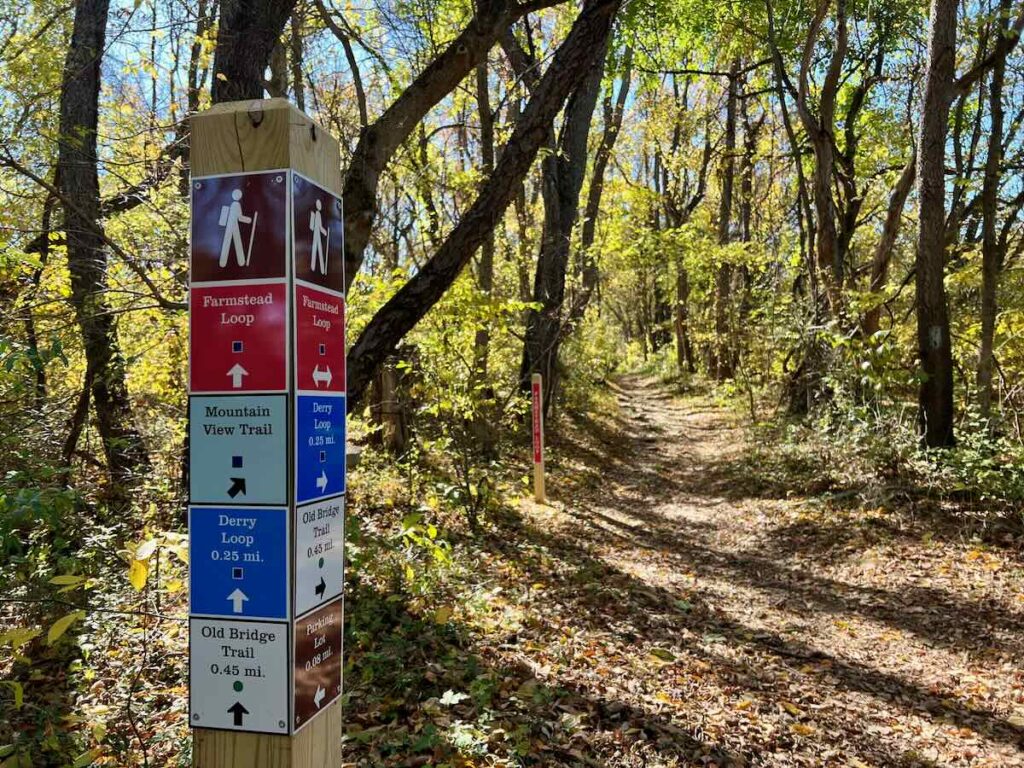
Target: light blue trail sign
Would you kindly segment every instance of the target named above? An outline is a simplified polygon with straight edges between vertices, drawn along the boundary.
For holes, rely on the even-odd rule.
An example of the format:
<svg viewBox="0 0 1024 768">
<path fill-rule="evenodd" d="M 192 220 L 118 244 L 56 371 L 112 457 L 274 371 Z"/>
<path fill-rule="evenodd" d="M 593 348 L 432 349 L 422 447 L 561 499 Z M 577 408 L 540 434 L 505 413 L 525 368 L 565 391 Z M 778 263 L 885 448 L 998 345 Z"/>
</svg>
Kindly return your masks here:
<svg viewBox="0 0 1024 768">
<path fill-rule="evenodd" d="M 229 396 L 194 396 L 190 398 L 190 501 L 195 504 L 283 505 L 287 503 L 287 398 L 283 395 L 233 395 Z"/>
</svg>

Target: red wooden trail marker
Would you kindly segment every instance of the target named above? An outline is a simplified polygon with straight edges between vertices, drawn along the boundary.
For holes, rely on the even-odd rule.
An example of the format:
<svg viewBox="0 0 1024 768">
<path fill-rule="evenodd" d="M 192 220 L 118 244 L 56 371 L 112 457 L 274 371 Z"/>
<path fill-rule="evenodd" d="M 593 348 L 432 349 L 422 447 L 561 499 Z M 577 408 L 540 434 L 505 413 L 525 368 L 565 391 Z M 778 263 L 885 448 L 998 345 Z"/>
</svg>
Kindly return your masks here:
<svg viewBox="0 0 1024 768">
<path fill-rule="evenodd" d="M 546 502 L 545 485 L 544 446 L 543 404 L 542 389 L 542 374 L 533 374 L 531 384 L 532 402 L 534 484 L 535 502 L 542 503 Z"/>
</svg>

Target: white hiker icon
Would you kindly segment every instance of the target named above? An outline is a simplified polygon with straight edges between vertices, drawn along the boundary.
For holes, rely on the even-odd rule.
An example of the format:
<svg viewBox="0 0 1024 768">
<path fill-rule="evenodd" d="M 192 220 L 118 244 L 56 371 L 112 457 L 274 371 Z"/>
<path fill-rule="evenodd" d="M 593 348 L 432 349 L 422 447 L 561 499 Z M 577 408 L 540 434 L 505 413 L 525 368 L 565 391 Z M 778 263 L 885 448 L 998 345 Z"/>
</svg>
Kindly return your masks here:
<svg viewBox="0 0 1024 768">
<path fill-rule="evenodd" d="M 309 227 L 313 235 L 313 239 L 311 251 L 311 262 L 310 269 L 327 275 L 327 255 L 329 244 L 329 231 L 323 226 L 322 217 L 322 202 L 318 199 L 315 204 L 316 210 L 311 212 Z M 326 244 L 320 239 L 326 235 Z"/>
<path fill-rule="evenodd" d="M 233 252 L 239 266 L 248 266 L 250 259 L 258 212 L 254 212 L 253 216 L 244 216 L 241 203 L 242 191 L 237 189 L 232 192 L 232 203 L 221 207 L 218 224 L 225 229 L 220 254 L 219 267 L 227 267 L 231 250 Z M 241 224 L 251 224 L 248 250 L 244 246 L 241 230 Z"/>
</svg>

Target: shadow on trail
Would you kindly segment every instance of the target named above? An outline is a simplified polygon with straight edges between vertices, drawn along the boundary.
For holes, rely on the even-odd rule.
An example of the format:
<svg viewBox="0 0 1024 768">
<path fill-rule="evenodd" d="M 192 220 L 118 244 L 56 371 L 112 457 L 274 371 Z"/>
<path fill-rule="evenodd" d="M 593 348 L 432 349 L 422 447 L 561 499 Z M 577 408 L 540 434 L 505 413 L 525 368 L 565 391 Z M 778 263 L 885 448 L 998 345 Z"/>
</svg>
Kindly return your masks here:
<svg viewBox="0 0 1024 768">
<path fill-rule="evenodd" d="M 692 604 L 695 598 L 643 582 L 595 558 L 590 548 L 608 544 L 609 535 L 630 546 L 667 556 L 683 572 L 759 589 L 798 612 L 812 610 L 829 614 L 854 614 L 913 634 L 934 646 L 1018 658 L 1024 650 L 1024 617 L 994 602 L 969 601 L 946 590 L 921 586 L 896 592 L 842 582 L 777 562 L 800 552 L 800 543 L 817 545 L 821 527 L 784 547 L 753 552 L 727 552 L 708 543 L 708 524 L 658 514 L 657 506 L 680 501 L 692 507 L 761 497 L 764 488 L 736 481 L 750 460 L 746 455 L 715 460 L 665 474 L 647 469 L 652 460 L 666 461 L 664 448 L 646 439 L 637 423 L 616 415 L 611 427 L 581 420 L 578 425 L 595 439 L 596 450 L 571 448 L 606 486 L 565 502 L 572 515 L 585 524 L 577 542 L 538 529 L 523 521 L 509 521 L 506 533 L 491 544 L 497 554 L 514 557 L 509 541 L 526 540 L 541 547 L 577 576 L 562 577 L 541 561 L 525 562 L 533 579 L 561 581 L 551 607 L 562 605 L 562 620 L 590 631 L 611 633 L 624 646 L 640 643 L 668 645 L 717 669 L 725 687 L 740 681 L 751 689 L 783 697 L 786 680 L 796 675 L 812 676 L 816 690 L 864 694 L 940 724 L 950 723 L 1019 750 L 1024 741 L 1024 730 L 998 713 L 917 685 L 896 674 L 821 651 L 806 643 L 739 623 L 700 603 L 683 615 L 671 608 L 682 598 Z M 906 744 L 866 732 L 863 723 L 849 722 L 841 711 L 823 723 L 830 738 L 854 744 L 861 753 L 886 765 L 926 765 L 919 756 L 906 758 Z M 746 664 L 715 651 L 716 645 L 694 640 L 710 636 L 721 639 L 731 654 L 751 658 Z M 878 521 L 878 536 L 903 536 L 901 528 Z M 688 456 L 686 446 L 671 455 L 675 461 Z M 724 498 L 707 500 L 709 487 Z M 861 532 L 849 533 L 849 548 Z M 597 580 L 600 590 L 586 588 Z M 785 540 L 784 529 L 773 535 Z M 619 520 L 616 512 L 635 522 Z"/>
<path fill-rule="evenodd" d="M 766 698 L 768 705 L 788 698 L 791 678 L 811 677 L 823 699 L 847 692 L 867 693 L 911 713 L 972 730 L 992 740 L 1014 746 L 1024 743 L 1024 730 L 991 711 L 935 694 L 895 675 L 825 653 L 806 644 L 731 620 L 690 594 L 678 594 L 635 578 L 592 556 L 586 548 L 517 520 L 508 520 L 503 535 L 489 542 L 495 554 L 511 559 L 520 556 L 518 540 L 541 547 L 559 566 L 544 565 L 546 559 L 528 556 L 518 561 L 531 578 L 554 586 L 545 599 L 545 620 L 615 637 L 623 650 L 636 652 L 638 646 L 668 648 L 685 658 L 704 662 L 722 690 L 749 690 Z M 888 739 L 866 732 L 865 723 L 852 721 L 841 709 L 833 715 L 817 711 L 818 730 L 829 744 L 844 742 L 854 746 L 861 756 L 887 766 L 928 766 L 919 756 L 908 757 L 907 744 L 898 738 Z M 791 750 L 797 737 L 783 733 L 772 746 L 774 752 Z M 740 660 L 714 650 L 719 644 L 740 656 Z M 682 598 L 690 606 L 683 612 L 677 608 Z"/>
<path fill-rule="evenodd" d="M 592 689 L 553 677 L 542 681 L 526 663 L 507 661 L 515 654 L 518 637 L 507 637 L 500 649 L 478 644 L 474 630 L 453 621 L 442 625 L 416 614 L 407 598 L 360 587 L 350 598 L 350 610 L 346 616 L 346 750 L 353 765 L 369 768 L 424 766 L 486 754 L 512 756 L 523 766 L 617 766 L 641 768 L 652 765 L 651 760 L 674 760 L 676 765 L 698 765 L 712 761 L 721 766 L 750 766 L 760 762 L 752 750 L 740 755 L 695 732 L 686 732 L 669 718 Z M 454 703 L 442 703 L 446 692 L 469 693 Z M 474 743 L 466 737 L 475 731 L 486 735 Z"/>
<path fill-rule="evenodd" d="M 590 544 L 601 545 L 612 534 L 625 544 L 666 555 L 682 570 L 692 570 L 700 576 L 726 580 L 768 593 L 777 601 L 830 614 L 854 614 L 915 635 L 935 646 L 990 654 L 995 651 L 1017 659 L 1024 654 L 1024 614 L 993 602 L 971 601 L 942 588 L 919 586 L 897 592 L 861 586 L 817 575 L 799 560 L 791 567 L 779 562 L 804 553 L 804 547 L 818 547 L 822 539 L 834 538 L 833 561 L 837 553 L 854 554 L 873 537 L 879 540 L 904 536 L 919 542 L 920 533 L 904 531 L 896 521 L 876 517 L 836 524 L 806 521 L 768 531 L 768 545 L 758 543 L 756 552 L 728 552 L 714 546 L 705 534 L 714 526 L 690 519 L 670 518 L 657 511 L 660 505 L 681 502 L 690 507 L 712 507 L 749 498 L 730 478 L 738 477 L 737 467 L 748 463 L 745 454 L 675 471 L 667 477 L 642 468 L 652 455 L 664 459 L 664 451 L 638 442 L 625 431 L 618 434 L 618 441 L 604 439 L 601 444 L 620 457 L 583 452 L 593 471 L 601 471 L 607 484 L 599 492 L 567 499 L 567 512 L 585 525 L 583 536 Z M 611 511 L 620 512 L 637 523 L 616 518 Z M 673 458 L 690 456 L 683 445 Z"/>
</svg>

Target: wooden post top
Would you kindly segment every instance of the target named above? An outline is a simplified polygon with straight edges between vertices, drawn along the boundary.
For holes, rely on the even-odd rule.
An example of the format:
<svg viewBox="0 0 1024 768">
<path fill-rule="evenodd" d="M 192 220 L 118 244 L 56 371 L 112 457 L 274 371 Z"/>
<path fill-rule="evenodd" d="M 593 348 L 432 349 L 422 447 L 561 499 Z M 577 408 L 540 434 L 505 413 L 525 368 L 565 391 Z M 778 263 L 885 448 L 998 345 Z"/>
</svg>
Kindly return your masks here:
<svg viewBox="0 0 1024 768">
<path fill-rule="evenodd" d="M 201 176 L 292 168 L 340 197 L 342 184 L 339 142 L 312 119 L 283 98 L 220 103 L 192 117 L 191 171 L 193 176 Z"/>
</svg>

